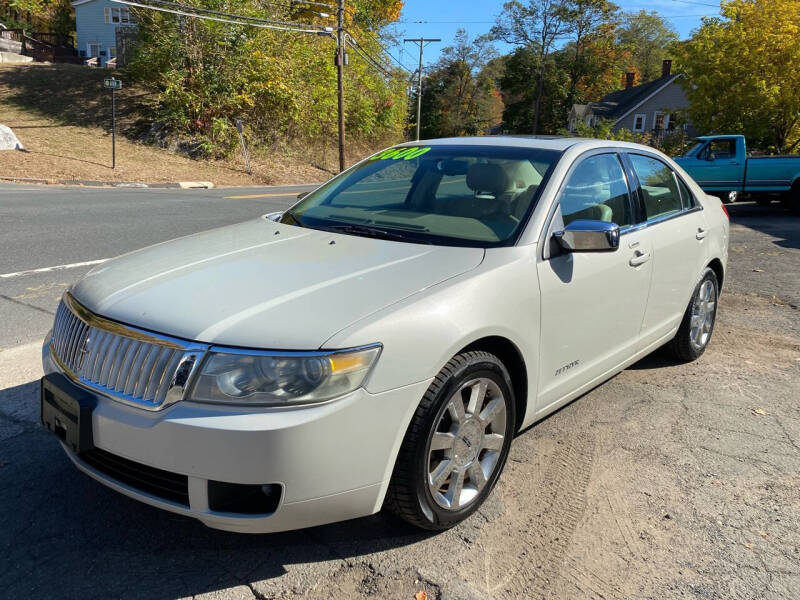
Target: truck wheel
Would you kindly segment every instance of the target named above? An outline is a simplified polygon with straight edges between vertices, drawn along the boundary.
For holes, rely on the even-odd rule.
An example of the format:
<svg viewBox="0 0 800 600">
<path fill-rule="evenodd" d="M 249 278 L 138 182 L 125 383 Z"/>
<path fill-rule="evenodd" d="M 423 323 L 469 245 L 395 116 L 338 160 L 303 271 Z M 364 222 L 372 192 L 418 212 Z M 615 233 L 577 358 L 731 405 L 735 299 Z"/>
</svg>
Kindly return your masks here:
<svg viewBox="0 0 800 600">
<path fill-rule="evenodd" d="M 791 213 L 797 216 L 800 216 L 800 180 L 794 182 L 790 192 L 790 201 L 789 199 L 788 207 Z"/>
<path fill-rule="evenodd" d="M 719 197 L 724 204 L 730 204 L 736 202 L 738 198 L 738 191 L 730 191 L 728 192 L 721 192 L 714 194 Z"/>
</svg>

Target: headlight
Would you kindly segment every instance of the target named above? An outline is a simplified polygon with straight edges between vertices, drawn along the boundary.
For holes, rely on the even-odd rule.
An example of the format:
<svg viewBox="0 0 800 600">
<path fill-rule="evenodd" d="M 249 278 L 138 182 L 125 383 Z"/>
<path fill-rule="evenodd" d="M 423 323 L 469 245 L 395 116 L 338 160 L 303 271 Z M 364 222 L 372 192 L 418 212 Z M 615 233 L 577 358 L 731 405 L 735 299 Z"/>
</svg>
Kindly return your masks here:
<svg viewBox="0 0 800 600">
<path fill-rule="evenodd" d="M 266 405 L 277 406 L 320 402 L 349 393 L 361 386 L 380 352 L 381 347 L 377 345 L 362 349 L 328 352 L 261 352 L 245 353 L 230 351 L 213 352 L 204 360 L 199 374 L 188 398 L 195 401 L 247 405 Z"/>
</svg>

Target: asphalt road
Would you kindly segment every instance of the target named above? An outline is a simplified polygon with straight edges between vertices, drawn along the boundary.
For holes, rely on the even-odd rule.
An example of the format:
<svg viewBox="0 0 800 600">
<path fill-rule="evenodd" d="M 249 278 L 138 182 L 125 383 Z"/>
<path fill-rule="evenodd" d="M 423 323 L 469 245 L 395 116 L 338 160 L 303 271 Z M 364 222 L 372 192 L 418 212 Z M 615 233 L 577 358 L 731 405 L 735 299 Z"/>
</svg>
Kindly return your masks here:
<svg viewBox="0 0 800 600">
<path fill-rule="evenodd" d="M 65 289 L 89 270 L 92 265 L 74 266 L 109 258 L 156 243 L 220 226 L 243 221 L 286 207 L 293 202 L 300 191 L 309 190 L 313 186 L 297 186 L 195 190 L 116 188 L 79 188 L 62 186 L 0 185 L 0 325 L 0 349 L 12 347 L 44 336 L 51 325 L 58 300 Z M 42 270 L 65 265 L 70 267 L 47 271 Z"/>
<path fill-rule="evenodd" d="M 210 530 L 198 522 L 151 508 L 111 491 L 76 471 L 51 435 L 38 424 L 39 341 L 45 330 L 29 331 L 15 320 L 26 316 L 32 329 L 50 326 L 37 309 L 51 311 L 63 286 L 81 275 L 80 268 L 1 281 L 3 295 L 23 303 L 3 300 L 0 327 L 15 326 L 17 340 L 34 340 L 0 351 L 0 598 L 141 598 L 268 599 L 414 598 L 423 589 L 431 599 L 539 598 L 588 599 L 698 599 L 796 600 L 800 584 L 800 274 L 800 221 L 779 211 L 745 204 L 732 206 L 731 258 L 714 336 L 706 353 L 694 364 L 677 364 L 655 353 L 516 437 L 500 483 L 481 510 L 456 528 L 439 534 L 421 533 L 385 515 L 283 534 L 247 536 Z M 125 202 L 108 199 L 117 192 L 79 192 L 82 216 L 62 196 L 76 191 L 41 191 L 26 204 L 20 192 L 0 194 L 2 272 L 99 258 L 184 233 L 261 214 L 289 198 L 223 199 L 225 191 L 180 193 L 122 192 Z M 73 234 L 92 237 L 90 251 L 62 232 L 61 220 L 71 224 Z M 5 215 L 16 215 L 16 226 L 6 226 Z M 127 234 L 117 218 L 138 230 Z M 50 289 L 40 297 L 19 297 Z"/>
</svg>

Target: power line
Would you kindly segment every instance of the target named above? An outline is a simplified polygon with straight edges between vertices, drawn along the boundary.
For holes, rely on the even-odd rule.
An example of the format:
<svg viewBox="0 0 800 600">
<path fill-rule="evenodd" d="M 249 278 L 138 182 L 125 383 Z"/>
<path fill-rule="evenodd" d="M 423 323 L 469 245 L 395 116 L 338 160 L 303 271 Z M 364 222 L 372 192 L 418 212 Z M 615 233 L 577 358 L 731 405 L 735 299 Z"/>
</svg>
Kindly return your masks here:
<svg viewBox="0 0 800 600">
<path fill-rule="evenodd" d="M 405 64 L 393 55 L 385 44 L 383 44 L 378 34 L 368 30 L 365 32 L 370 35 L 375 43 L 395 62 L 403 69 L 409 73 L 412 73 L 412 69 L 408 68 Z"/>
<path fill-rule="evenodd" d="M 391 77 L 392 75 L 386 68 L 379 63 L 377 59 L 367 52 L 357 41 L 348 32 L 347 36 L 351 43 L 353 50 L 374 68 L 382 73 L 385 77 Z"/>
<path fill-rule="evenodd" d="M 298 23 L 263 19 L 203 9 L 197 9 L 193 7 L 159 0 L 150 0 L 160 4 L 159 6 L 138 2 L 134 0 L 112 0 L 113 2 L 136 7 L 143 8 L 176 15 L 198 18 L 236 25 L 248 25 L 254 27 L 320 35 L 330 35 L 333 31 L 331 27 L 320 26 Z M 167 7 L 171 5 L 177 8 Z"/>
</svg>

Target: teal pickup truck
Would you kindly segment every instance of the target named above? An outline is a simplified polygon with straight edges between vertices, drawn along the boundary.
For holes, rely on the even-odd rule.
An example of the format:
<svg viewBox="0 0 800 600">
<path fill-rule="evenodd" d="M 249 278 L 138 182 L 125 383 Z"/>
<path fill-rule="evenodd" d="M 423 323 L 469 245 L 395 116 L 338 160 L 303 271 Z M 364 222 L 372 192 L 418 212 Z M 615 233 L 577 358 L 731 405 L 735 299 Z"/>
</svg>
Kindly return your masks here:
<svg viewBox="0 0 800 600">
<path fill-rule="evenodd" d="M 774 200 L 779 200 L 795 214 L 800 214 L 800 156 L 770 156 L 748 157 L 744 135 L 717 135 L 698 137 L 695 145 L 683 156 L 675 159 L 708 194 L 719 196 L 726 203 L 745 197 L 749 197 L 766 206 Z"/>
</svg>

